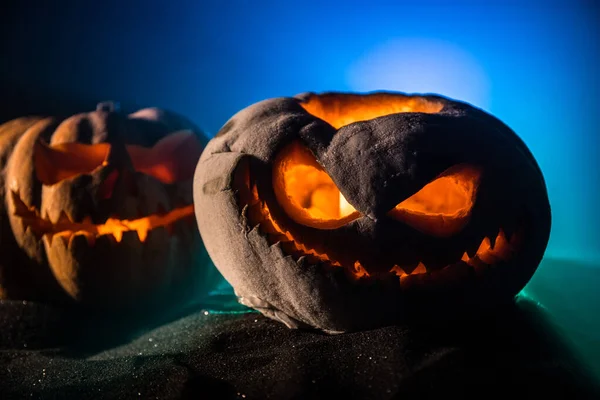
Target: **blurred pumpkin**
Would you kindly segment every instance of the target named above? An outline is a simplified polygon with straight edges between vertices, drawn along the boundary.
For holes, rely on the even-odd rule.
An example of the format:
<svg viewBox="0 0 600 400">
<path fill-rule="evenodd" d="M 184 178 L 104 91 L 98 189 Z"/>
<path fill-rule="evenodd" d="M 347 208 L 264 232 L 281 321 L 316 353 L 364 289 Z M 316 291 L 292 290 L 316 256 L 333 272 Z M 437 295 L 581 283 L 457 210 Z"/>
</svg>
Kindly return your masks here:
<svg viewBox="0 0 600 400">
<path fill-rule="evenodd" d="M 214 263 L 234 288 L 241 302 L 291 327 L 314 327 L 331 333 L 358 330 L 414 319 L 434 319 L 481 311 L 513 299 L 533 275 L 545 251 L 550 231 L 550 208 L 543 176 L 531 153 L 514 132 L 496 118 L 468 104 L 437 95 L 411 95 L 389 92 L 378 92 L 366 94 L 340 93 L 311 94 L 266 100 L 250 106 L 232 117 L 208 144 L 197 167 L 194 186 L 194 200 L 199 229 Z"/>
<path fill-rule="evenodd" d="M 101 308 L 134 308 L 146 305 L 190 300 L 210 279 L 211 270 L 193 217 L 192 180 L 194 169 L 206 140 L 198 128 L 182 116 L 155 108 L 144 109 L 129 115 L 121 114 L 112 103 L 100 103 L 94 112 L 75 115 L 65 119 L 34 117 L 17 119 L 0 126 L 0 139 L 3 199 L 0 209 L 1 225 L 0 247 L 4 254 L 0 269 L 0 296 L 4 298 L 29 299 L 44 301 L 70 301 Z"/>
</svg>

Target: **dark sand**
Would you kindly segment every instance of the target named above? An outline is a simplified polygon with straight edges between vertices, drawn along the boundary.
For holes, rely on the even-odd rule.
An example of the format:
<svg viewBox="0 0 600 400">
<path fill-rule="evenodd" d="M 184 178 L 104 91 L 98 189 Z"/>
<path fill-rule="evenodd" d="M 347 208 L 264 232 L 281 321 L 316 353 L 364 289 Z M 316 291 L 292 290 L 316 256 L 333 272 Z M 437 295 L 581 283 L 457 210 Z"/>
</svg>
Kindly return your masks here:
<svg viewBox="0 0 600 400">
<path fill-rule="evenodd" d="M 256 313 L 244 311 L 227 297 L 214 297 L 214 303 L 231 313 L 216 313 L 211 305 L 161 319 L 84 317 L 74 312 L 31 303 L 0 301 L 0 398 L 62 398 L 85 399 L 91 398 L 304 399 L 336 398 L 377 399 L 450 398 L 456 396 L 472 398 L 505 397 L 600 398 L 593 374 L 599 370 L 600 337 L 588 329 L 598 327 L 600 296 L 595 289 L 600 287 L 599 268 L 553 260 L 545 262 L 525 293 L 543 301 L 545 309 L 522 295 L 513 306 L 497 310 L 484 317 L 436 326 L 395 326 L 362 332 L 331 336 L 313 332 L 291 330 Z"/>
</svg>

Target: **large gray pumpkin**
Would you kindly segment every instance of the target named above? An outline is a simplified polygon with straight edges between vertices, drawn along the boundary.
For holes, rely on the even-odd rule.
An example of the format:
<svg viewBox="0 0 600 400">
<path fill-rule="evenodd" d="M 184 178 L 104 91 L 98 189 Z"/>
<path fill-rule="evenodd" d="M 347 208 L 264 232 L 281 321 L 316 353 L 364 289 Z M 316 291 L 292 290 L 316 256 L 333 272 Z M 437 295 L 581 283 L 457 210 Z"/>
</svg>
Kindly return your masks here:
<svg viewBox="0 0 600 400">
<path fill-rule="evenodd" d="M 0 126 L 0 149 L 2 172 L 0 183 L 3 197 L 0 203 L 2 261 L 0 265 L 0 298 L 29 299 L 44 301 L 70 301 L 101 308 L 134 308 L 146 305 L 188 301 L 207 284 L 213 272 L 195 224 L 192 201 L 192 177 L 202 149 L 207 140 L 195 126 L 182 116 L 155 108 L 144 109 L 129 115 L 118 112 L 111 103 L 103 103 L 93 112 L 75 115 L 65 119 L 33 117 L 14 120 Z"/>
<path fill-rule="evenodd" d="M 291 327 L 310 326 L 329 332 L 344 332 L 414 319 L 433 319 L 485 310 L 500 303 L 511 301 L 530 279 L 543 256 L 549 238 L 551 214 L 543 176 L 531 153 L 514 132 L 494 117 L 470 105 L 440 96 L 382 92 L 366 94 L 329 93 L 265 100 L 235 114 L 207 146 L 195 171 L 194 200 L 199 229 L 213 262 L 235 290 L 241 302 Z"/>
</svg>

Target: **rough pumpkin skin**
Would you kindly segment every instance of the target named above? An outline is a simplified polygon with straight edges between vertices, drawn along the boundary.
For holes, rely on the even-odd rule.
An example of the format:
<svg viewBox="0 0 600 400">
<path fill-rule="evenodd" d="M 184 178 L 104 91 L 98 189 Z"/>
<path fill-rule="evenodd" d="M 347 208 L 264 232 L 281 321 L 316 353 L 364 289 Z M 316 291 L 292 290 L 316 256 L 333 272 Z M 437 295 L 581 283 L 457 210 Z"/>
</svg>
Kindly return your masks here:
<svg viewBox="0 0 600 400">
<path fill-rule="evenodd" d="M 192 194 L 192 175 L 201 151 L 207 140 L 196 126 L 180 115 L 155 108 L 144 109 L 129 115 L 119 112 L 109 103 L 101 103 L 95 111 L 71 116 L 65 119 L 36 117 L 16 119 L 0 126 L 0 190 L 2 195 L 0 203 L 0 246 L 3 256 L 0 266 L 0 298 L 31 300 L 83 305 L 103 309 L 135 309 L 152 305 L 178 304 L 189 300 L 202 289 L 214 272 L 205 267 L 209 262 L 193 217 Z M 124 226 L 132 221 L 146 221 L 148 216 L 153 216 L 153 228 L 138 234 L 138 230 Z M 188 166 L 188 172 L 167 167 L 172 176 L 157 171 L 173 159 Z M 166 215 L 174 215 L 166 224 L 159 221 Z M 109 224 L 119 226 L 115 235 Z"/>
<path fill-rule="evenodd" d="M 339 93 L 305 94 L 290 98 L 269 99 L 250 106 L 233 116 L 208 144 L 199 161 L 194 178 L 194 201 L 199 229 L 209 255 L 225 278 L 230 282 L 241 302 L 291 327 L 312 327 L 331 333 L 361 330 L 413 319 L 434 319 L 481 311 L 514 298 L 532 276 L 542 258 L 549 238 L 552 217 L 543 176 L 532 154 L 513 131 L 496 118 L 468 104 L 437 95 L 410 95 L 388 91 L 365 94 Z M 320 229 L 300 223 L 284 210 L 274 189 L 277 180 L 276 159 L 293 142 L 308 150 L 357 213 L 342 225 Z M 448 236 L 433 235 L 415 227 L 424 225 L 416 219 L 400 220 L 391 217 L 390 211 L 456 165 L 468 165 L 482 172 L 467 224 Z"/>
</svg>

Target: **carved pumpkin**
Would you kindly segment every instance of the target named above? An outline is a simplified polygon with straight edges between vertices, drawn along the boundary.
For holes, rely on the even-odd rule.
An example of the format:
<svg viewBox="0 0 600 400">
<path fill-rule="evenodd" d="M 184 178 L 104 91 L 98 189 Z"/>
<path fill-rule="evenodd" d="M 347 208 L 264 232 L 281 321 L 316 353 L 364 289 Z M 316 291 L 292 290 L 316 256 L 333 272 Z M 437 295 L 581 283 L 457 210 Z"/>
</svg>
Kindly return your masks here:
<svg viewBox="0 0 600 400">
<path fill-rule="evenodd" d="M 331 332 L 357 330 L 413 319 L 450 317 L 462 313 L 478 312 L 511 299 L 523 288 L 535 271 L 545 251 L 550 232 L 550 209 L 543 175 L 524 143 L 504 124 L 492 116 L 465 103 L 434 95 L 406 95 L 401 93 L 379 92 L 367 94 L 326 93 L 266 100 L 246 108 L 231 118 L 206 148 L 197 167 L 194 185 L 194 200 L 199 229 L 214 263 L 234 288 L 241 302 L 291 327 L 308 326 Z"/>
<path fill-rule="evenodd" d="M 127 308 L 150 304 L 189 299 L 208 277 L 210 270 L 201 267 L 207 257 L 193 217 L 192 192 L 192 177 L 205 141 L 199 130 L 181 116 L 155 108 L 144 109 L 130 115 L 121 114 L 109 103 L 101 103 L 95 112 L 79 114 L 63 120 L 52 118 L 21 118 L 0 126 L 3 198 L 0 242 L 4 257 L 0 271 L 0 293 L 1 297 L 56 301 L 70 298 L 90 306 Z"/>
</svg>

